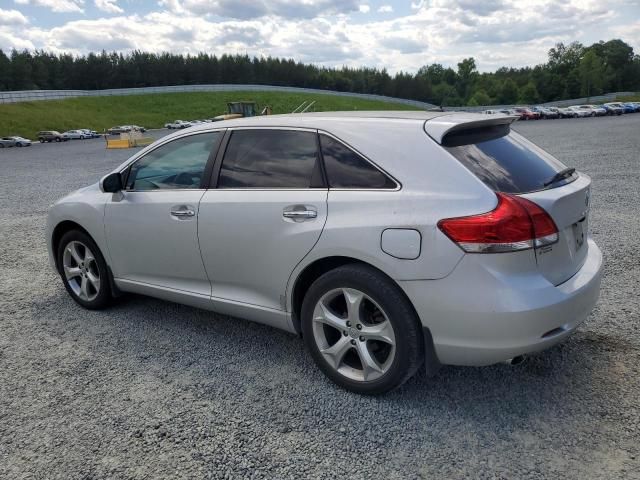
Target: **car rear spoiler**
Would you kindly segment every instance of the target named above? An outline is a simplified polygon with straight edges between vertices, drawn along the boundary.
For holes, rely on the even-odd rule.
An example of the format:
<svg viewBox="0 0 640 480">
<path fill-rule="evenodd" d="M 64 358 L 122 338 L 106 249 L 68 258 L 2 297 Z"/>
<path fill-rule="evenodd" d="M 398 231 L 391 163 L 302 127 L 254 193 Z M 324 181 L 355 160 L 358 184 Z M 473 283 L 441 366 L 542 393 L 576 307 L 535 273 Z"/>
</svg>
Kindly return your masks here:
<svg viewBox="0 0 640 480">
<path fill-rule="evenodd" d="M 438 143 L 442 145 L 445 138 L 449 134 L 466 130 L 476 130 L 488 127 L 497 127 L 501 126 L 505 127 L 507 132 L 510 124 L 517 120 L 519 116 L 498 115 L 492 116 L 484 115 L 468 113 L 452 113 L 435 117 L 425 122 L 424 127 L 425 132 L 434 140 Z"/>
</svg>

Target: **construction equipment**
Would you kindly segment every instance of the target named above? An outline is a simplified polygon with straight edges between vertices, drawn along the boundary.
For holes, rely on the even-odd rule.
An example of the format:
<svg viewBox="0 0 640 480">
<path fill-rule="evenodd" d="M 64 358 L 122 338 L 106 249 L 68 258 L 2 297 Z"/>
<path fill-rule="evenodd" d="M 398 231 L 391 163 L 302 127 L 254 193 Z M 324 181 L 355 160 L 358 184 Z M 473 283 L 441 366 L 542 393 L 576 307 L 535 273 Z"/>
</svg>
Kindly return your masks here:
<svg viewBox="0 0 640 480">
<path fill-rule="evenodd" d="M 238 118 L 258 116 L 258 108 L 256 102 L 244 102 L 240 101 L 238 102 L 230 102 L 227 104 L 228 108 L 228 113 L 214 117 L 212 120 L 217 121 L 228 120 Z M 265 106 L 259 115 L 270 115 L 272 112 L 271 106 Z"/>
<path fill-rule="evenodd" d="M 133 130 L 125 133 L 121 133 L 117 139 L 110 139 L 105 135 L 107 149 L 119 149 L 137 147 L 145 146 L 150 144 L 153 142 L 153 138 L 143 136 L 142 132 Z"/>
</svg>

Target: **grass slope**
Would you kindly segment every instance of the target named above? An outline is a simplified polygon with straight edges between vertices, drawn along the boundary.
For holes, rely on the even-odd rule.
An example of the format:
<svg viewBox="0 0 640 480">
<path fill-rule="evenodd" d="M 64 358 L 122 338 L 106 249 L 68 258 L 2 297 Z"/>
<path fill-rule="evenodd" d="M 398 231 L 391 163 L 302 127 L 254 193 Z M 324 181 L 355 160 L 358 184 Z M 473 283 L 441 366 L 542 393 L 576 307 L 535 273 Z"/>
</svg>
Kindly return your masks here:
<svg viewBox="0 0 640 480">
<path fill-rule="evenodd" d="M 226 112 L 228 101 L 257 101 L 259 108 L 270 104 L 274 114 L 291 112 L 304 101 L 317 101 L 310 110 L 315 111 L 355 110 L 411 110 L 415 108 L 406 105 L 325 94 L 298 94 L 279 92 L 199 92 L 197 93 L 175 93 L 106 97 L 84 97 L 61 100 L 28 102 L 0 105 L 0 136 L 11 135 L 19 135 L 34 139 L 37 132 L 41 130 L 55 130 L 62 131 L 80 128 L 89 128 L 100 132 L 114 125 L 135 124 L 150 128 L 162 127 L 166 122 L 178 119 L 187 120 L 212 117 Z"/>
</svg>

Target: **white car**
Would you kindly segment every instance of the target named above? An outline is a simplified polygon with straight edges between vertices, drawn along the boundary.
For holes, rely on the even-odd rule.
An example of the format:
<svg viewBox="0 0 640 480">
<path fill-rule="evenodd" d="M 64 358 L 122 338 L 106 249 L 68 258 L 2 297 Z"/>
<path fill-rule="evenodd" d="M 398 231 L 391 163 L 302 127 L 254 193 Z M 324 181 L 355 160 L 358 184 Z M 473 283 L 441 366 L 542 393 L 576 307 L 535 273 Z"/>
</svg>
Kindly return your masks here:
<svg viewBox="0 0 640 480">
<path fill-rule="evenodd" d="M 578 106 L 571 106 L 567 108 L 570 111 L 574 113 L 574 116 L 580 118 L 585 117 L 596 116 L 596 114 L 590 106 L 586 105 L 582 105 Z"/>
<path fill-rule="evenodd" d="M 187 128 L 192 126 L 193 125 L 189 122 L 181 120 L 174 120 L 176 121 L 165 124 L 165 128 L 172 129 L 182 129 Z"/>
<path fill-rule="evenodd" d="M 14 146 L 19 147 L 31 146 L 32 142 L 31 140 L 18 136 L 11 136 L 9 137 L 4 137 L 0 138 L 0 148 L 5 148 Z"/>
<path fill-rule="evenodd" d="M 592 116 L 604 116 L 608 113 L 607 112 L 606 108 L 594 105 L 580 105 L 579 108 L 586 109 L 590 109 L 592 112 Z"/>
<path fill-rule="evenodd" d="M 85 133 L 87 139 L 88 138 L 96 138 L 100 136 L 96 131 L 88 129 L 81 129 L 81 131 Z"/>
<path fill-rule="evenodd" d="M 69 130 L 65 132 L 64 131 L 63 135 L 70 139 L 79 139 L 83 140 L 90 137 L 89 133 L 88 135 L 84 130 Z"/>
<path fill-rule="evenodd" d="M 24 147 L 31 146 L 32 144 L 32 140 L 19 136 L 11 136 L 13 137 L 8 137 L 15 141 L 15 145 L 18 147 Z"/>
<path fill-rule="evenodd" d="M 564 340 L 586 319 L 598 299 L 603 255 L 588 234 L 591 178 L 565 165 L 509 128 L 514 117 L 465 113 L 417 112 L 330 112 L 256 117 L 202 125 L 166 136 L 137 153 L 98 182 L 58 201 L 50 210 L 45 234 L 51 262 L 73 300 L 89 309 L 105 308 L 120 291 L 149 295 L 267 324 L 302 336 L 317 366 L 340 386 L 361 393 L 382 393 L 401 385 L 423 365 L 432 373 L 442 364 L 482 366 L 502 361 L 518 363 L 525 354 L 542 350 Z"/>
</svg>

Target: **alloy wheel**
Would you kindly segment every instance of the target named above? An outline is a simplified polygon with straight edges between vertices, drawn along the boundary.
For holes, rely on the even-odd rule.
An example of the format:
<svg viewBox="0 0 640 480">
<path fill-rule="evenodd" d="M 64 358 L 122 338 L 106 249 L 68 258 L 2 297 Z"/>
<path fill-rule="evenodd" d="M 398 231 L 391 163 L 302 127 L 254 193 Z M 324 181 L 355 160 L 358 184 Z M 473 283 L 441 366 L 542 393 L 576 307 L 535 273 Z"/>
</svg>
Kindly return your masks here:
<svg viewBox="0 0 640 480">
<path fill-rule="evenodd" d="M 329 291 L 320 298 L 314 309 L 312 323 L 314 340 L 321 354 L 330 366 L 343 376 L 356 381 L 373 381 L 384 375 L 392 365 L 396 351 L 396 341 L 393 326 L 383 309 L 370 297 L 357 289 L 349 288 L 341 288 Z"/>
<path fill-rule="evenodd" d="M 99 269 L 94 255 L 88 247 L 83 243 L 79 241 L 71 241 L 66 246 L 63 253 L 63 268 L 65 277 L 68 284 L 74 293 L 82 300 L 89 302 L 95 299 L 99 295 L 101 282 Z"/>
</svg>

